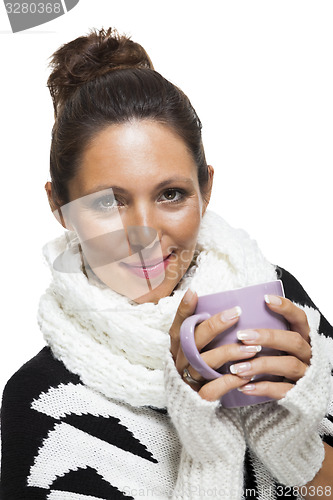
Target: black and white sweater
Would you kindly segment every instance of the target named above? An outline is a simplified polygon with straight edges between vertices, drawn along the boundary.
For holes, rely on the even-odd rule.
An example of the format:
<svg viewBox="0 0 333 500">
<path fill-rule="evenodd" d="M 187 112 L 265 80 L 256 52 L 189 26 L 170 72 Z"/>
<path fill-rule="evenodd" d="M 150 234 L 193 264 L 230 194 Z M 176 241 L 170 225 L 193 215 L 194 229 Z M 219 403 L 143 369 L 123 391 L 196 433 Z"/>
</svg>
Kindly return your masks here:
<svg viewBox="0 0 333 500">
<path fill-rule="evenodd" d="M 19 369 L 8 382 L 4 390 L 1 412 L 2 453 L 0 495 L 1 500 L 106 500 L 126 498 L 138 499 L 143 498 L 161 499 L 174 498 L 174 490 L 180 465 L 182 445 L 167 411 L 148 407 L 134 407 L 107 398 L 83 384 L 79 377 L 67 370 L 63 363 L 54 357 L 49 347 L 44 347 L 38 354 Z M 244 499 L 271 500 L 285 498 L 291 500 L 299 498 L 291 487 L 286 487 L 276 482 L 264 465 L 251 449 L 247 448 L 245 453 L 244 474 Z M 315 305 L 295 278 L 282 268 L 276 268 L 283 282 L 286 296 L 297 303 L 315 309 Z M 321 424 L 321 437 L 328 445 L 333 446 L 333 405 Z M 190 498 L 229 498 L 216 491 L 203 488 L 201 492 L 195 490 Z M 321 314 L 320 333 L 333 340 L 333 328 Z M 183 498 L 180 493 L 176 498 Z"/>
</svg>

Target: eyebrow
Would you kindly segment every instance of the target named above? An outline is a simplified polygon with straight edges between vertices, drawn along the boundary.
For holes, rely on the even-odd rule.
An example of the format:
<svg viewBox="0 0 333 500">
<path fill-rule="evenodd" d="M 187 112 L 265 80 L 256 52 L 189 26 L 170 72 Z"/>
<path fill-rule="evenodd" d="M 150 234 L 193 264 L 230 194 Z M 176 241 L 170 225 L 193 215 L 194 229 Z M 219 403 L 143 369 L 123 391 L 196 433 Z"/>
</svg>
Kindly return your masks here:
<svg viewBox="0 0 333 500">
<path fill-rule="evenodd" d="M 179 182 L 183 182 L 186 184 L 193 186 L 193 182 L 192 179 L 186 177 L 180 176 L 173 176 L 159 183 L 155 186 L 155 189 L 159 190 L 160 189 L 171 184 Z M 121 186 L 113 185 L 99 185 L 84 193 L 83 196 L 99 192 L 100 191 L 109 189 L 116 190 L 120 192 L 127 193 L 128 191 L 122 187 Z"/>
</svg>

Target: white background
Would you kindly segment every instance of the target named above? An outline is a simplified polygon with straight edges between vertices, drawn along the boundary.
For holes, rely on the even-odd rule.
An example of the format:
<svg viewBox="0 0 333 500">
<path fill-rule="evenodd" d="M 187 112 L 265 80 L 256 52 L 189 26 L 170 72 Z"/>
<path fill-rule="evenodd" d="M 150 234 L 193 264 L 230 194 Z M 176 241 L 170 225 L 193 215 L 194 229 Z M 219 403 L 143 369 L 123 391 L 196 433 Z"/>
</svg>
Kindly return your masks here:
<svg viewBox="0 0 333 500">
<path fill-rule="evenodd" d="M 0 393 L 8 378 L 26 361 L 36 354 L 44 345 L 36 320 L 38 300 L 50 280 L 41 255 L 42 244 L 62 232 L 49 209 L 43 187 L 47 179 L 51 129 L 53 122 L 52 102 L 46 87 L 48 57 L 62 44 L 88 32 L 89 28 L 113 27 L 130 35 L 145 47 L 157 70 L 187 93 L 202 120 L 207 160 L 215 167 L 215 182 L 210 207 L 235 226 L 244 228 L 256 239 L 268 259 L 293 272 L 329 321 L 333 322 L 332 288 L 333 274 L 331 263 L 333 252 L 332 225 L 332 192 L 333 72 L 332 68 L 333 36 L 333 5 L 331 1 L 251 1 L 185 1 L 129 0 L 125 2 L 110 0 L 80 0 L 79 4 L 65 16 L 25 32 L 12 35 L 3 2 L 0 6 L 1 77 L 0 81 L 1 119 L 1 298 Z"/>
</svg>

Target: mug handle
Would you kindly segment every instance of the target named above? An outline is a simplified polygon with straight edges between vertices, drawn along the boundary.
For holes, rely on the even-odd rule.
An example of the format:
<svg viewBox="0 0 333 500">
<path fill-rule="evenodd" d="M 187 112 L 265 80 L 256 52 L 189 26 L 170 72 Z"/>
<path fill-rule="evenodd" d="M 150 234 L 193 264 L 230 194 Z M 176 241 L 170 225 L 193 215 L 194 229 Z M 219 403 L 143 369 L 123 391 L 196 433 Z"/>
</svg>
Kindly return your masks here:
<svg viewBox="0 0 333 500">
<path fill-rule="evenodd" d="M 193 368 L 207 380 L 212 380 L 220 377 L 223 375 L 208 366 L 202 358 L 198 350 L 195 342 L 194 333 L 195 326 L 199 323 L 211 317 L 211 316 L 207 311 L 202 313 L 193 315 L 185 319 L 182 324 L 180 330 L 180 338 L 181 346 L 185 356 Z"/>
</svg>

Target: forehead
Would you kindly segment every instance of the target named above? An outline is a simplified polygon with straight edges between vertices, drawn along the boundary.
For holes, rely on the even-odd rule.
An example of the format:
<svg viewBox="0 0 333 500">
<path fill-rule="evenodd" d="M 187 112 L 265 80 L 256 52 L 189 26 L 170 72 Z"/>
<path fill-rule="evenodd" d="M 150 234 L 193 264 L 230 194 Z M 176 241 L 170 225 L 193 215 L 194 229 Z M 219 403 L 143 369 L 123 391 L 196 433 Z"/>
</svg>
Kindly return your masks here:
<svg viewBox="0 0 333 500">
<path fill-rule="evenodd" d="M 139 178 L 145 175 L 154 176 L 163 176 L 176 173 L 191 176 L 196 175 L 196 166 L 193 158 L 182 138 L 171 129 L 163 124 L 146 120 L 148 121 L 138 121 L 117 125 L 108 126 L 96 135 L 86 149 L 82 158 L 81 167 L 78 172 L 78 176 L 82 181 L 102 176 L 111 176 L 118 179 Z"/>
</svg>

